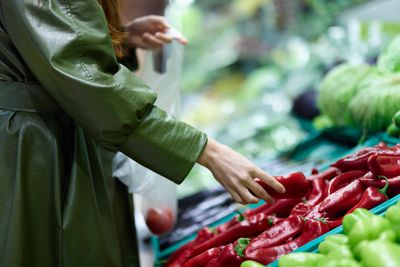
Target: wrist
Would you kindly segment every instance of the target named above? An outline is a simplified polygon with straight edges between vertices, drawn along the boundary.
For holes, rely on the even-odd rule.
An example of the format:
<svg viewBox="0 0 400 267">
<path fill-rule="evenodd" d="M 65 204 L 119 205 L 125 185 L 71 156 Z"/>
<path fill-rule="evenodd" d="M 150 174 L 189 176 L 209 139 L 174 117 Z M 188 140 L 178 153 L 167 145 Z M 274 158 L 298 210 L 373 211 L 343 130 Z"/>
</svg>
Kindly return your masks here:
<svg viewBox="0 0 400 267">
<path fill-rule="evenodd" d="M 211 165 L 215 160 L 213 160 L 217 157 L 218 151 L 220 144 L 214 140 L 210 138 L 209 138 L 205 147 L 203 151 L 200 155 L 197 161 L 200 164 L 205 167 L 209 168 Z"/>
</svg>

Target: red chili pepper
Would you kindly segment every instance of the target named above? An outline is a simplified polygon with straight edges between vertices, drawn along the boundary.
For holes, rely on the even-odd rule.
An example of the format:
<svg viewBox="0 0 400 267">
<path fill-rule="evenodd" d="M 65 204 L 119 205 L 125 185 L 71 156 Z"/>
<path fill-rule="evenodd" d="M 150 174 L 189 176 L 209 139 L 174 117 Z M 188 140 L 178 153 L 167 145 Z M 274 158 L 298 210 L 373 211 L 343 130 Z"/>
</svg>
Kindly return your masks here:
<svg viewBox="0 0 400 267">
<path fill-rule="evenodd" d="M 206 266 L 207 267 L 240 267 L 241 263 L 246 260 L 244 257 L 243 251 L 246 247 L 246 245 L 241 245 L 239 244 L 241 239 L 238 240 L 240 241 L 236 241 L 235 244 L 230 244 L 226 245 L 219 256 L 211 261 L 206 265 L 202 265 L 202 267 Z M 244 242 L 248 242 L 250 241 L 246 241 Z"/>
<path fill-rule="evenodd" d="M 376 175 L 380 175 L 388 177 L 388 178 L 393 177 L 400 175 L 400 156 L 388 155 L 374 155 L 368 158 L 368 167 L 371 172 Z"/>
<path fill-rule="evenodd" d="M 361 169 L 367 169 L 368 167 L 368 158 L 376 153 L 375 151 L 370 151 L 360 154 L 353 154 L 349 156 L 343 158 L 332 164 L 331 166 L 339 168 L 342 171 L 347 171 Z"/>
<path fill-rule="evenodd" d="M 266 215 L 270 215 L 274 214 L 279 217 L 286 217 L 288 216 L 295 205 L 302 201 L 302 199 L 300 198 L 296 198 L 292 199 L 279 199 L 277 200 L 272 204 L 265 205 L 263 208 L 259 207 L 253 210 L 249 210 L 244 212 L 245 217 L 250 217 L 259 213 L 262 213 Z"/>
<path fill-rule="evenodd" d="M 193 258 L 186 262 L 182 267 L 203 267 L 207 264 L 212 260 L 216 258 L 220 255 L 222 250 L 223 250 L 224 246 L 222 246 L 218 247 L 212 248 Z"/>
<path fill-rule="evenodd" d="M 293 208 L 290 215 L 295 216 L 302 216 L 308 213 L 312 208 L 312 206 L 307 203 L 301 202 L 300 202 Z"/>
<path fill-rule="evenodd" d="M 353 212 L 355 209 L 360 208 L 370 209 L 384 202 L 389 198 L 386 194 L 389 184 L 388 179 L 385 179 L 385 186 L 381 189 L 379 189 L 375 187 L 368 187 L 367 189 L 362 196 L 361 200 L 351 209 L 347 212 L 347 214 Z"/>
<path fill-rule="evenodd" d="M 266 184 L 256 177 L 255 181 L 258 183 L 273 197 L 278 199 L 299 198 L 306 196 L 310 188 L 310 184 L 302 172 L 297 172 L 284 176 L 275 176 L 276 180 L 284 186 L 286 191 L 282 194 L 278 193 Z"/>
<path fill-rule="evenodd" d="M 319 178 L 311 181 L 312 189 L 309 195 L 307 200 L 307 204 L 310 206 L 313 206 L 317 204 L 323 200 L 325 196 L 325 189 L 327 185 L 326 180 L 327 182 L 327 180 L 323 178 Z"/>
<path fill-rule="evenodd" d="M 331 165 L 340 169 L 343 171 L 353 170 L 360 169 L 368 169 L 368 158 L 371 156 L 376 154 L 381 155 L 396 155 L 400 156 L 400 151 L 399 146 L 395 146 L 390 148 L 385 144 L 383 143 L 377 145 L 373 147 L 367 147 L 362 149 L 356 153 L 347 156 L 339 160 Z"/>
<path fill-rule="evenodd" d="M 337 176 L 330 181 L 327 187 L 327 195 L 329 195 L 340 189 L 344 187 L 356 179 L 360 178 L 361 177 L 367 173 L 367 170 L 355 170 L 351 171 L 345 172 Z"/>
<path fill-rule="evenodd" d="M 267 215 L 275 215 L 279 217 L 288 217 L 292 210 L 295 205 L 303 200 L 299 198 L 297 199 L 280 199 L 276 200 L 273 204 L 269 203 L 266 203 L 254 209 L 250 209 L 243 212 L 243 215 L 245 219 L 256 215 L 260 213 Z M 229 221 L 217 227 L 217 232 L 220 233 L 224 232 L 228 229 L 242 221 L 237 219 L 241 216 L 237 216 Z"/>
<path fill-rule="evenodd" d="M 317 175 L 319 172 L 317 168 L 315 167 L 314 166 L 311 170 L 311 175 Z"/>
<path fill-rule="evenodd" d="M 272 247 L 259 249 L 245 254 L 248 259 L 257 261 L 263 264 L 268 264 L 276 260 L 281 256 L 285 254 L 291 253 L 292 251 L 305 244 L 330 230 L 327 224 L 321 221 L 313 220 L 307 220 L 304 225 L 304 229 L 301 235 L 293 240 L 288 242 L 287 243 Z"/>
<path fill-rule="evenodd" d="M 315 179 L 329 180 L 335 177 L 340 174 L 340 170 L 338 168 L 334 167 L 329 167 L 328 169 L 320 173 L 316 174 L 314 174 L 308 177 L 308 180 L 317 180 Z"/>
<path fill-rule="evenodd" d="M 271 220 L 270 216 L 260 213 L 241 222 L 235 225 L 226 231 L 213 237 L 205 242 L 195 247 L 191 253 L 190 258 L 198 255 L 211 248 L 227 244 L 233 242 L 239 238 L 244 237 L 252 237 L 257 235 L 261 233 L 267 229 L 271 227 Z"/>
<path fill-rule="evenodd" d="M 338 218 L 323 218 L 317 219 L 315 220 L 320 220 L 328 225 L 329 229 L 333 229 L 341 225 L 342 223 L 343 217 L 341 216 Z"/>
<path fill-rule="evenodd" d="M 262 248 L 266 248 L 278 245 L 286 242 L 290 238 L 295 236 L 302 232 L 304 225 L 304 219 L 300 216 L 290 216 L 290 217 L 273 226 L 252 240 L 250 244 L 245 251 L 246 255 L 251 252 Z"/>
<path fill-rule="evenodd" d="M 400 194 L 400 176 L 396 176 L 388 179 L 388 184 L 387 195 L 390 197 L 396 196 L 396 195 Z M 386 181 L 382 179 L 374 178 L 376 176 L 371 176 L 373 177 L 369 179 L 366 174 L 364 177 L 360 178 L 360 181 L 367 187 L 376 187 L 381 188 L 385 186 L 386 182 Z"/>
<path fill-rule="evenodd" d="M 363 194 L 365 189 L 363 185 L 358 179 L 353 182 L 330 195 L 326 198 L 320 203 L 319 212 L 325 212 L 329 215 L 339 213 L 351 209 L 361 198 Z"/>
<path fill-rule="evenodd" d="M 173 253 L 169 258 L 166 264 L 166 267 L 180 267 L 188 260 L 193 249 L 196 246 L 215 236 L 215 233 L 210 230 L 212 229 L 206 228 L 202 228 L 198 233 L 197 237 L 193 240 L 180 248 Z"/>
</svg>

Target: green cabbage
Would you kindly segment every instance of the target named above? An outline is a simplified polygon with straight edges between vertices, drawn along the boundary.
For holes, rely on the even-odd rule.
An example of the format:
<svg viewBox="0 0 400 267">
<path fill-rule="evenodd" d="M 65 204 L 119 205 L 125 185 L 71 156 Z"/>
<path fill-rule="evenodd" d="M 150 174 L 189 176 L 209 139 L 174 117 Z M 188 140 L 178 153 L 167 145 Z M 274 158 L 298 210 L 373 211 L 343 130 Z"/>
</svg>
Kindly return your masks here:
<svg viewBox="0 0 400 267">
<path fill-rule="evenodd" d="M 391 124 L 393 115 L 400 110 L 400 74 L 387 74 L 382 76 L 372 75 L 361 84 L 360 85 L 361 89 L 358 93 L 350 102 L 349 106 L 352 122 L 356 127 L 370 131 L 377 131 L 386 129 Z"/>
<path fill-rule="evenodd" d="M 392 41 L 379 57 L 378 62 L 378 70 L 382 73 L 392 73 L 399 72 L 400 70 L 400 35 L 393 40 Z"/>
<path fill-rule="evenodd" d="M 351 100 L 357 93 L 360 89 L 359 85 L 361 81 L 375 70 L 366 64 L 353 65 L 347 64 L 342 64 L 331 70 L 323 80 L 320 86 L 320 90 L 317 102 L 321 112 L 329 117 L 336 126 L 342 126 L 351 125 L 351 117 L 348 109 L 349 103 Z"/>
</svg>

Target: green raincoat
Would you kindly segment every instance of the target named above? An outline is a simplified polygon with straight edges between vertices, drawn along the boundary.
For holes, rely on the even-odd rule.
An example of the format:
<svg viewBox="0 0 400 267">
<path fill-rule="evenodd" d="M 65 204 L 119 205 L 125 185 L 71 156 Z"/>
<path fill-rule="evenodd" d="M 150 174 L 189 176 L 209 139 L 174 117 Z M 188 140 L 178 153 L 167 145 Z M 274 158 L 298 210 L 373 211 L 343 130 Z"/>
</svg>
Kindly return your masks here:
<svg viewBox="0 0 400 267">
<path fill-rule="evenodd" d="M 153 105 L 156 95 L 151 91 L 125 67 L 117 63 L 102 10 L 96 0 L 0 0 L 0 219 L 0 267 L 7 267 L 87 267 L 137 266 L 137 253 L 132 210 L 127 189 L 111 177 L 111 158 L 116 151 L 121 151 L 143 165 L 178 183 L 182 181 L 195 163 L 207 140 L 205 135 L 188 125 L 178 121 Z"/>
</svg>

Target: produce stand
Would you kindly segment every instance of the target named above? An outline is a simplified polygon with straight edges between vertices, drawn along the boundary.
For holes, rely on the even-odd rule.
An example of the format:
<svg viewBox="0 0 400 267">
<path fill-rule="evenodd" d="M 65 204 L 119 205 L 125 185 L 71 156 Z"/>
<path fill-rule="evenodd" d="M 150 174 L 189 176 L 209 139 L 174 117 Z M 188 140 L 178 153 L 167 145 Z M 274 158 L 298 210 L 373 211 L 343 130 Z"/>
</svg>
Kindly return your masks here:
<svg viewBox="0 0 400 267">
<path fill-rule="evenodd" d="M 325 240 L 326 237 L 330 235 L 339 234 L 343 233 L 343 226 L 340 226 L 314 240 L 297 249 L 292 253 L 301 252 L 318 252 L 318 246 L 321 242 Z M 366 141 L 362 146 L 371 146 L 383 141 L 390 145 L 397 144 L 399 140 L 388 136 L 385 134 L 380 134 Z M 388 208 L 400 201 L 400 194 L 383 203 L 370 210 L 373 213 L 379 215 L 383 215 Z M 278 267 L 278 260 L 266 266 L 271 267 Z M 360 148 L 358 147 L 353 149 L 356 150 Z"/>
<path fill-rule="evenodd" d="M 264 168 L 268 168 L 269 164 L 274 164 L 278 166 L 282 165 L 282 169 L 276 169 L 276 173 L 287 173 L 295 171 L 300 171 L 309 172 L 311 166 L 316 166 L 320 170 L 326 169 L 330 163 L 343 156 L 354 152 L 363 147 L 373 146 L 383 141 L 390 145 L 398 144 L 398 139 L 390 137 L 385 134 L 378 134 L 370 138 L 363 144 L 350 148 L 360 136 L 354 131 L 342 131 L 342 134 L 337 134 L 340 132 L 335 130 L 335 142 L 329 143 L 333 141 L 328 138 L 332 133 L 332 130 L 318 133 L 310 134 L 310 137 L 298 144 L 293 150 L 283 153 L 276 158 L 262 165 Z M 193 234 L 167 248 L 161 252 L 159 249 L 159 239 L 155 237 L 152 238 L 153 247 L 157 252 L 158 260 L 161 260 L 194 238 L 196 234 Z M 340 226 L 299 248 L 294 252 L 315 252 L 320 242 L 322 242 L 326 236 L 342 232 L 342 226 Z M 370 211 L 377 215 L 383 214 L 387 208 L 400 200 L 400 194 L 374 208 Z M 228 215 L 208 225 L 214 227 L 222 224 L 233 218 L 237 213 L 233 212 Z M 308 158 L 314 154 L 322 153 L 319 157 L 327 160 L 314 161 Z M 255 205 L 249 205 L 248 208 L 252 209 L 263 204 L 263 202 Z M 267 265 L 268 267 L 277 266 L 277 262 Z M 284 168 L 285 158 L 289 168 Z M 344 143 L 339 141 L 339 140 L 348 140 Z M 325 153 L 317 151 L 321 148 Z M 351 136 L 353 140 L 349 142 Z"/>
<path fill-rule="evenodd" d="M 162 260 L 182 246 L 195 238 L 197 231 L 206 226 L 213 227 L 220 225 L 230 220 L 237 215 L 237 205 L 233 203 L 226 192 L 221 188 L 203 191 L 191 196 L 180 199 L 178 203 L 179 209 L 178 218 L 178 222 L 173 231 L 162 237 L 152 236 L 151 241 L 155 255 L 156 261 Z M 295 148 L 280 154 L 276 157 L 257 161 L 259 166 L 274 175 L 282 175 L 296 171 L 300 171 L 309 174 L 311 168 L 323 169 L 328 164 L 340 157 L 350 152 L 356 146 L 360 136 L 360 132 L 351 129 L 343 128 L 336 128 L 323 131 L 318 131 L 312 130 L 307 138 L 298 144 Z M 199 206 L 202 212 L 201 223 L 193 217 L 191 211 L 199 210 Z M 262 200 L 260 203 L 248 205 L 247 208 L 255 208 L 265 203 Z"/>
</svg>

